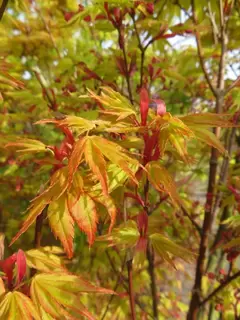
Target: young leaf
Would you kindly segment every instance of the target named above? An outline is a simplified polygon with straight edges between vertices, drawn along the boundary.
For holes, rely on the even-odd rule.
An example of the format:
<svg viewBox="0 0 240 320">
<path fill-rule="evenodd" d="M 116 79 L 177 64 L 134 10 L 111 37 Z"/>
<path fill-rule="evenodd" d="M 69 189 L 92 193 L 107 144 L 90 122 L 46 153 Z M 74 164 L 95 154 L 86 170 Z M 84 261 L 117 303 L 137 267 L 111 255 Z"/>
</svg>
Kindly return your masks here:
<svg viewBox="0 0 240 320">
<path fill-rule="evenodd" d="M 96 127 L 93 121 L 90 121 L 86 119 L 80 117 L 74 116 L 66 116 L 63 120 L 49 119 L 39 120 L 41 121 L 36 122 L 36 124 L 39 124 L 52 123 L 60 127 L 71 127 L 75 129 L 76 129 L 77 133 L 80 135 L 86 132 L 90 131 Z"/>
<path fill-rule="evenodd" d="M 29 139 L 21 139 L 16 142 L 12 142 L 7 144 L 6 147 L 14 147 L 18 149 L 17 152 L 26 154 L 28 153 L 32 154 L 33 153 L 44 152 L 48 151 L 48 150 L 45 145 L 41 142 L 37 140 Z"/>
<path fill-rule="evenodd" d="M 8 292 L 3 298 L 0 303 L 0 319 L 18 320 L 20 319 L 33 320 L 41 320 L 41 319 L 35 307 L 30 299 L 25 295 L 20 292 L 16 291 L 12 292 Z"/>
<path fill-rule="evenodd" d="M 84 231 L 87 235 L 89 244 L 92 245 L 94 241 L 97 227 L 97 221 L 98 221 L 95 203 L 94 202 L 89 195 L 85 194 L 82 194 L 76 204 L 72 207 L 69 208 L 70 214 L 71 212 L 72 217 L 78 225 L 80 229 Z"/>
<path fill-rule="evenodd" d="M 89 319 L 95 319 L 89 312 L 88 313 L 82 304 L 79 300 L 79 294 L 82 292 L 86 292 L 110 294 L 116 294 L 111 290 L 97 287 L 77 276 L 66 273 L 58 273 L 56 274 L 50 273 L 48 274 L 40 274 L 35 276 L 32 281 L 30 293 L 35 305 L 37 306 L 39 310 L 43 309 L 46 313 L 48 313 L 54 317 L 58 318 L 61 316 L 68 314 L 76 313 L 76 317 L 72 318 L 77 320 L 80 315 L 85 316 Z"/>
<path fill-rule="evenodd" d="M 53 232 L 57 238 L 59 238 L 69 258 L 73 257 L 73 247 L 74 227 L 74 222 L 71 216 L 68 211 L 67 200 L 65 196 L 65 194 L 58 199 L 50 203 L 47 214 L 49 221 L 50 226 Z"/>
<path fill-rule="evenodd" d="M 93 172 L 99 178 L 102 188 L 104 194 L 107 195 L 108 193 L 107 177 L 106 168 L 106 163 L 104 159 L 103 155 L 99 148 L 95 145 L 93 140 L 89 136 L 86 143 L 84 152 L 86 161 Z"/>
<path fill-rule="evenodd" d="M 149 106 L 149 98 L 148 93 L 146 88 L 141 88 L 140 95 L 140 105 L 141 121 L 141 125 L 145 126 L 147 121 L 148 112 Z"/>
<path fill-rule="evenodd" d="M 207 113 L 203 113 L 201 114 L 194 114 L 180 117 L 181 121 L 191 128 L 196 126 L 199 127 L 232 127 L 233 123 L 229 121 L 228 120 L 233 116 L 229 114 L 223 114 Z"/>
<path fill-rule="evenodd" d="M 130 168 L 130 165 L 137 165 L 138 161 L 126 155 L 125 150 L 115 143 L 108 140 L 99 136 L 92 136 L 92 138 L 96 146 L 100 149 L 104 156 L 108 159 L 113 163 L 119 166 L 122 170 L 126 172 L 131 179 L 137 184 L 139 183 L 135 177 L 135 175 Z"/>
<path fill-rule="evenodd" d="M 24 253 L 21 249 L 19 249 L 16 255 L 17 274 L 17 284 L 19 284 L 21 282 L 24 277 L 26 273 L 27 264 L 26 263 L 26 257 Z"/>
<path fill-rule="evenodd" d="M 84 138 L 80 138 L 75 144 L 70 158 L 69 159 L 68 167 L 69 169 L 69 176 L 68 181 L 71 182 L 76 171 L 80 163 L 82 162 L 85 148 L 85 146 L 87 139 L 85 136 Z"/>
<path fill-rule="evenodd" d="M 32 249 L 25 252 L 26 257 L 27 261 L 27 264 L 30 268 L 34 268 L 39 271 L 46 272 L 52 271 L 56 272 L 58 271 L 62 271 L 64 267 L 63 264 L 61 257 L 60 257 L 43 247 L 44 248 L 38 249 Z"/>
<path fill-rule="evenodd" d="M 224 153 L 226 153 L 226 151 L 224 147 L 220 141 L 216 136 L 215 134 L 214 134 L 210 131 L 204 128 L 194 126 L 196 127 L 192 127 L 192 131 L 193 131 L 197 139 L 219 150 L 219 152 Z"/>
<path fill-rule="evenodd" d="M 163 259 L 167 261 L 174 267 L 175 267 L 173 262 L 172 260 L 172 256 L 174 257 L 178 257 L 188 262 L 192 261 L 194 258 L 195 254 L 181 246 L 177 244 L 176 244 L 166 237 L 160 234 L 155 233 L 155 234 L 150 235 L 150 240 L 154 249 Z"/>
<path fill-rule="evenodd" d="M 156 189 L 161 192 L 167 192 L 175 205 L 179 205 L 181 204 L 181 200 L 177 192 L 176 186 L 172 178 L 165 167 L 164 167 L 156 161 L 151 161 L 153 162 L 149 162 L 146 166 L 148 177 L 149 180 Z"/>
</svg>

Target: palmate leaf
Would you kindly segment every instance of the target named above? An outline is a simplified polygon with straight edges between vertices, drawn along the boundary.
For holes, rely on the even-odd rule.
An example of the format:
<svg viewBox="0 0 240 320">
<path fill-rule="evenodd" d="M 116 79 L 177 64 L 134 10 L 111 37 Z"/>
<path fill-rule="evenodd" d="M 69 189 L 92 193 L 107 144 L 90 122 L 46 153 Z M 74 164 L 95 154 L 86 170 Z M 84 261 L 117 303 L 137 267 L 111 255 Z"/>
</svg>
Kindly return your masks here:
<svg viewBox="0 0 240 320">
<path fill-rule="evenodd" d="M 172 178 L 166 168 L 162 166 L 159 162 L 155 161 L 154 161 L 147 163 L 146 167 L 148 178 L 152 185 L 159 191 L 168 193 L 170 197 L 175 205 L 181 206 L 181 202 L 182 202 L 177 192 L 176 186 Z"/>
<path fill-rule="evenodd" d="M 95 239 L 95 234 L 96 232 L 98 219 L 97 214 L 96 207 L 95 203 L 89 195 L 85 194 L 82 194 L 79 199 L 73 206 L 69 205 L 69 211 L 71 215 L 74 220 L 78 225 L 80 229 L 84 231 L 87 235 L 89 244 L 92 245 Z"/>
<path fill-rule="evenodd" d="M 81 303 L 80 298 L 80 294 L 83 292 L 92 293 L 115 294 L 112 290 L 97 287 L 77 276 L 66 273 L 66 272 L 54 274 L 52 273 L 41 274 L 34 276 L 31 284 L 31 288 L 30 292 L 32 300 L 38 309 L 40 314 L 44 313 L 49 314 L 55 319 L 65 318 L 63 317 L 68 315 L 70 319 L 81 319 L 80 316 L 84 316 L 90 319 L 94 319 L 94 318 Z M 70 315 L 74 314 L 76 315 L 71 318 Z"/>
<path fill-rule="evenodd" d="M 109 246 L 118 246 L 124 248 L 129 248 L 134 247 L 137 243 L 140 237 L 140 235 L 136 222 L 131 220 L 128 220 L 127 222 L 121 225 L 118 228 L 114 228 L 111 234 L 107 235 L 99 236 L 96 241 L 105 241 L 109 242 Z"/>
<path fill-rule="evenodd" d="M 85 145 L 85 149 L 84 152 L 86 161 L 93 172 L 98 178 L 101 184 L 103 192 L 106 196 L 108 193 L 107 177 L 106 168 L 106 162 L 102 153 L 100 149 L 99 149 L 91 138 L 88 138 Z"/>
<path fill-rule="evenodd" d="M 39 124 L 52 123 L 56 125 L 61 127 L 62 126 L 74 128 L 78 133 L 80 135 L 86 132 L 88 132 L 95 128 L 96 128 L 96 126 L 93 121 L 90 121 L 86 119 L 80 117 L 74 116 L 66 116 L 63 120 L 49 119 L 39 120 L 41 121 L 36 122 L 36 124 Z"/>
<path fill-rule="evenodd" d="M 67 180 L 68 174 L 67 167 L 64 167 L 55 172 L 51 178 L 49 183 L 49 187 L 42 193 L 40 195 L 33 199 L 27 211 L 28 211 L 28 216 L 26 220 L 24 222 L 20 230 L 15 236 L 12 240 L 10 244 L 11 245 L 33 224 L 37 217 L 41 214 L 44 209 L 51 201 L 56 200 L 64 193 L 67 187 Z"/>
<path fill-rule="evenodd" d="M 32 320 L 41 320 L 41 319 L 37 310 L 31 300 L 25 295 L 20 292 L 16 291 L 12 292 L 9 292 L 5 295 L 2 298 L 0 304 L 0 319 L 11 320 L 17 320 L 21 319 Z"/>
<path fill-rule="evenodd" d="M 61 258 L 52 252 L 54 252 L 54 250 L 50 250 L 46 247 L 42 247 L 44 248 L 36 249 L 32 249 L 25 252 L 26 257 L 27 261 L 27 265 L 31 268 L 35 268 L 37 270 L 44 272 L 54 271 L 55 273 L 58 269 L 58 271 L 62 271 L 64 268 L 63 262 Z M 63 253 L 63 251 L 58 248 L 60 252 Z"/>
<path fill-rule="evenodd" d="M 128 152 L 117 144 L 99 136 L 91 136 L 89 137 L 80 138 L 75 144 L 68 164 L 69 170 L 69 181 L 71 181 L 80 163 L 84 160 L 83 156 L 85 156 L 86 161 L 89 165 L 93 172 L 97 175 L 106 194 L 106 189 L 107 185 L 105 180 L 107 175 L 104 157 L 106 158 L 126 172 L 129 177 L 136 183 L 138 183 L 134 173 L 130 167 L 133 165 L 138 165 L 138 161 L 130 157 L 125 153 Z M 100 160 L 96 157 L 100 154 Z M 95 152 L 95 154 L 92 153 Z"/>
<path fill-rule="evenodd" d="M 186 140 L 190 139 L 190 138 L 194 137 L 193 131 L 184 124 L 179 118 L 173 117 L 167 112 L 164 116 L 155 118 L 150 125 L 150 127 L 155 128 L 159 131 L 159 137 L 158 144 L 161 156 L 163 156 L 167 145 L 169 142 L 179 155 L 184 162 L 189 163 L 190 159 L 187 152 L 186 144 Z"/>
<path fill-rule="evenodd" d="M 136 116 L 135 112 L 132 105 L 131 104 L 128 99 L 123 96 L 109 87 L 102 87 L 102 90 L 101 95 L 97 95 L 92 91 L 88 89 L 89 93 L 89 97 L 93 98 L 102 104 L 106 107 L 107 107 L 106 111 L 101 110 L 100 112 L 109 112 L 118 116 L 118 120 L 121 120 L 127 117 L 132 116 Z"/>
<path fill-rule="evenodd" d="M 65 195 L 62 195 L 60 198 L 50 203 L 47 214 L 50 226 L 53 232 L 57 238 L 59 238 L 69 258 L 73 257 L 73 248 L 74 226 L 74 222 L 70 214 L 69 213 L 67 203 L 67 199 Z"/>
<path fill-rule="evenodd" d="M 195 256 L 196 255 L 187 249 L 175 243 L 166 237 L 160 234 L 156 233 L 151 235 L 150 234 L 149 238 L 154 249 L 162 258 L 163 259 L 170 263 L 174 268 L 175 266 L 173 262 L 172 257 L 178 257 L 182 259 L 187 262 L 190 262 L 194 260 Z"/>
<path fill-rule="evenodd" d="M 224 128 L 232 127 L 235 125 L 234 124 L 228 120 L 233 116 L 229 114 L 222 114 L 208 113 L 204 113 L 202 114 L 194 114 L 186 116 L 179 117 L 183 123 L 184 123 L 191 128 L 196 126 L 199 127 L 226 127 Z"/>
<path fill-rule="evenodd" d="M 201 141 L 207 144 L 212 147 L 216 148 L 219 152 L 224 153 L 226 153 L 226 151 L 224 147 L 220 141 L 213 132 L 210 131 L 202 127 L 193 127 L 191 128 L 194 133 L 196 138 Z"/>
<path fill-rule="evenodd" d="M 6 146 L 7 147 L 13 147 L 18 149 L 17 152 L 26 154 L 28 153 L 32 154 L 33 153 L 44 152 L 48 151 L 47 147 L 41 141 L 30 139 L 22 139 L 15 142 L 8 143 Z"/>
</svg>

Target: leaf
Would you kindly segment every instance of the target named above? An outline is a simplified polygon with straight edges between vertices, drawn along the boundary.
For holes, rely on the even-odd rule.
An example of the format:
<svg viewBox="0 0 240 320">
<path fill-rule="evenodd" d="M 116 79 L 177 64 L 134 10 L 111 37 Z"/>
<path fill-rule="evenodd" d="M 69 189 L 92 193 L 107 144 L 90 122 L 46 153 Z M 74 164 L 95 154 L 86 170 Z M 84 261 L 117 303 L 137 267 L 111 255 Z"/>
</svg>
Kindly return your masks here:
<svg viewBox="0 0 240 320">
<path fill-rule="evenodd" d="M 18 320 L 20 319 L 33 320 L 33 319 L 37 320 L 41 320 L 41 319 L 38 313 L 31 300 L 25 295 L 20 292 L 16 291 L 12 292 L 8 292 L 3 298 L 0 303 L 0 319 Z"/>
<path fill-rule="evenodd" d="M 141 121 L 141 125 L 145 126 L 146 125 L 148 112 L 149 106 L 149 99 L 148 92 L 146 88 L 141 88 L 140 93 L 140 105 Z"/>
<path fill-rule="evenodd" d="M 117 213 L 117 209 L 112 198 L 110 196 L 106 196 L 102 194 L 96 197 L 95 193 L 94 195 L 93 193 L 93 199 L 97 202 L 101 203 L 107 210 L 110 217 L 111 222 L 109 228 L 109 233 L 110 233 L 114 225 L 116 218 Z"/>
<path fill-rule="evenodd" d="M 76 129 L 77 133 L 80 135 L 86 132 L 88 132 L 95 128 L 96 126 L 93 121 L 88 120 L 80 117 L 74 116 L 66 116 L 63 120 L 49 119 L 40 120 L 34 124 L 39 124 L 52 123 L 60 127 L 70 127 Z"/>
<path fill-rule="evenodd" d="M 39 249 L 32 249 L 25 252 L 26 257 L 27 261 L 27 265 L 31 268 L 34 268 L 40 271 L 45 272 L 53 271 L 55 272 L 60 271 L 64 268 L 63 264 L 62 259 L 55 254 L 54 255 L 51 251 L 47 250 L 47 246 Z"/>
<path fill-rule="evenodd" d="M 67 201 L 66 197 L 63 194 L 59 199 L 54 201 L 50 203 L 47 214 L 49 221 L 50 226 L 53 232 L 57 238 L 59 238 L 69 258 L 73 257 L 73 250 L 74 224 L 73 220 L 68 210 Z"/>
<path fill-rule="evenodd" d="M 91 138 L 88 138 L 86 143 L 84 152 L 86 161 L 93 172 L 99 178 L 102 188 L 104 194 L 107 195 L 108 193 L 107 177 L 106 168 L 106 163 L 104 159 L 103 155 L 99 148 L 95 145 L 93 140 Z"/>
<path fill-rule="evenodd" d="M 234 247 L 239 247 L 240 243 L 240 237 L 236 237 L 238 238 L 233 239 L 227 243 L 223 245 L 219 246 L 223 249 L 228 249 Z"/>
<path fill-rule="evenodd" d="M 126 98 L 119 93 L 115 91 L 109 87 L 101 87 L 102 91 L 100 96 L 95 94 L 94 92 L 88 89 L 89 95 L 89 97 L 93 98 L 102 104 L 107 107 L 107 111 L 112 111 L 112 114 L 119 116 L 118 120 L 121 120 L 132 115 L 133 116 L 135 116 L 135 112 L 133 109 L 133 107 L 127 98 Z M 102 109 L 100 112 L 104 112 Z"/>
<path fill-rule="evenodd" d="M 80 277 L 66 273 L 55 274 L 51 273 L 47 273 L 45 274 L 39 274 L 34 277 L 31 284 L 31 288 L 30 293 L 35 305 L 37 306 L 39 310 L 43 309 L 47 313 L 51 314 L 55 319 L 68 314 L 76 313 L 76 317 L 72 319 L 82 319 L 78 316 L 80 315 L 86 316 L 89 319 L 95 319 L 86 309 L 79 300 L 79 294 L 82 292 L 88 292 L 110 294 L 116 294 L 111 290 L 97 287 L 84 280 Z"/>
<path fill-rule="evenodd" d="M 27 154 L 28 153 L 32 154 L 31 153 L 45 152 L 48 151 L 47 147 L 41 142 L 37 140 L 29 139 L 21 139 L 16 142 L 12 142 L 7 144 L 6 147 L 15 147 L 21 149 L 16 152 Z"/>
<path fill-rule="evenodd" d="M 176 244 L 166 237 L 160 234 L 155 233 L 155 234 L 150 235 L 150 237 L 151 243 L 154 249 L 162 258 L 168 262 L 174 267 L 175 267 L 173 262 L 172 260 L 172 256 L 175 256 L 180 258 L 187 262 L 189 262 L 193 260 L 195 256 L 195 254 L 181 246 L 177 244 Z"/>
<path fill-rule="evenodd" d="M 87 235 L 89 244 L 92 245 L 94 241 L 97 227 L 97 221 L 98 221 L 95 203 L 94 202 L 89 195 L 85 194 L 86 195 L 82 194 L 76 204 L 73 207 L 69 208 L 70 214 L 71 212 L 72 217 L 78 225 L 80 229 L 84 231 Z"/>
<path fill-rule="evenodd" d="M 114 228 L 111 234 L 102 236 L 100 236 L 95 240 L 100 241 L 106 241 L 110 242 L 109 246 L 118 246 L 126 248 L 130 248 L 135 246 L 139 240 L 140 236 L 136 222 L 131 220 L 128 220 L 127 222 L 121 225 L 117 228 Z"/>
<path fill-rule="evenodd" d="M 55 172 L 51 178 L 50 181 L 50 185 L 45 191 L 35 198 L 32 201 L 27 211 L 28 211 L 28 216 L 26 220 L 24 222 L 20 230 L 11 241 L 10 246 L 33 224 L 37 217 L 41 214 L 44 209 L 51 201 L 56 200 L 64 193 L 67 187 L 67 182 L 66 184 L 68 174 L 67 167 L 63 167 Z"/>
<path fill-rule="evenodd" d="M 194 114 L 186 116 L 180 117 L 181 121 L 183 122 L 190 127 L 198 126 L 211 127 L 232 127 L 235 125 L 228 120 L 233 116 L 229 114 L 222 114 L 208 113 L 204 113 L 202 114 Z"/>
<path fill-rule="evenodd" d="M 85 146 L 87 139 L 86 137 L 82 138 L 81 138 L 74 144 L 72 153 L 69 159 L 68 167 L 69 171 L 69 176 L 68 181 L 71 182 L 76 171 L 80 163 L 82 162 L 85 148 Z"/>
<path fill-rule="evenodd" d="M 3 293 L 4 294 L 6 291 L 4 283 L 2 278 L 0 276 L 0 300 Z"/>
<path fill-rule="evenodd" d="M 47 204 L 44 198 L 42 197 L 35 199 L 34 201 L 31 205 L 28 210 L 28 216 L 26 220 L 24 222 L 19 232 L 15 235 L 11 241 L 9 246 L 11 246 L 27 229 L 33 224 L 36 219 L 42 212 L 46 206 Z"/>
<path fill-rule="evenodd" d="M 138 184 L 138 182 L 133 171 L 130 169 L 130 165 L 137 165 L 138 161 L 126 155 L 126 150 L 122 148 L 118 145 L 117 144 L 99 136 L 92 136 L 92 138 L 96 146 L 100 149 L 104 156 L 108 159 L 113 163 L 119 166 L 122 170 L 126 172 L 131 179 L 137 184 Z"/>
<path fill-rule="evenodd" d="M 192 130 L 194 133 L 197 139 L 203 142 L 204 142 L 212 147 L 216 148 L 220 152 L 224 154 L 226 151 L 224 147 L 220 141 L 216 136 L 215 134 L 214 134 L 210 131 L 206 129 L 197 127 L 193 127 Z"/>
<path fill-rule="evenodd" d="M 147 172 L 149 180 L 151 183 L 158 191 L 163 192 L 167 192 L 171 198 L 174 204 L 177 205 L 181 206 L 181 202 L 182 202 L 177 192 L 176 186 L 172 178 L 165 167 L 164 167 L 156 161 L 152 161 L 147 164 L 146 167 Z"/>
<path fill-rule="evenodd" d="M 27 264 L 26 263 L 26 258 L 24 252 L 20 249 L 19 249 L 16 255 L 17 274 L 17 284 L 19 284 L 22 280 L 24 277 L 26 273 Z"/>
</svg>

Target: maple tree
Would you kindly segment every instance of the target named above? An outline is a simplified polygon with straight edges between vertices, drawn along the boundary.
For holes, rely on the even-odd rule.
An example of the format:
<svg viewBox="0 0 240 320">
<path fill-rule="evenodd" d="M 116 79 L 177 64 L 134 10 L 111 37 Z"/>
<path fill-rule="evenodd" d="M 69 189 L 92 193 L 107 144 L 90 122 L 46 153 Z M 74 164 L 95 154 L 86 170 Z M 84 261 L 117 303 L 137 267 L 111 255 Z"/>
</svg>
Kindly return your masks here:
<svg viewBox="0 0 240 320">
<path fill-rule="evenodd" d="M 2 2 L 0 9 L 0 67 L 1 143 L 0 210 L 1 214 L 0 261 L 0 319 L 189 319 L 236 319 L 240 318 L 239 291 L 240 272 L 238 264 L 240 238 L 239 231 L 240 186 L 239 181 L 239 70 L 239 0 L 198 1 L 194 0 L 141 1 L 65 0 L 16 0 Z M 179 39 L 190 40 L 190 44 L 178 45 Z"/>
</svg>

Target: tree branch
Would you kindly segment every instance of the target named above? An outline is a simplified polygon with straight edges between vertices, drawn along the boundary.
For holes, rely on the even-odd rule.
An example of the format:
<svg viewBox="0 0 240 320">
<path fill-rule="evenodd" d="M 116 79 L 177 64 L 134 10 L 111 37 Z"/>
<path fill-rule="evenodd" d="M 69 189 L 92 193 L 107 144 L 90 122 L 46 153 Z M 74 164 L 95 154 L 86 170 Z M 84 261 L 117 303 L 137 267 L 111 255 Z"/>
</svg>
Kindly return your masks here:
<svg viewBox="0 0 240 320">
<path fill-rule="evenodd" d="M 8 0 L 3 0 L 2 4 L 0 8 L 0 22 L 2 18 L 6 9 L 8 4 Z"/>
<path fill-rule="evenodd" d="M 240 275 L 240 271 L 239 271 L 232 276 L 228 278 L 226 282 L 222 283 L 211 293 L 203 300 L 200 302 L 200 306 L 203 306 L 204 305 L 217 294 L 223 289 L 230 284 L 233 280 L 237 279 Z"/>
<path fill-rule="evenodd" d="M 204 74 L 206 80 L 211 90 L 215 97 L 217 96 L 217 91 L 215 87 L 213 85 L 207 70 L 205 64 L 203 55 L 203 51 L 200 38 L 200 35 L 197 29 L 197 20 L 195 8 L 195 1 L 193 0 L 191 0 L 192 10 L 192 16 L 194 23 L 196 27 L 195 33 L 197 45 L 198 54 L 201 67 Z"/>
</svg>

